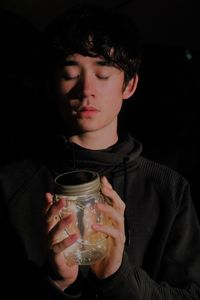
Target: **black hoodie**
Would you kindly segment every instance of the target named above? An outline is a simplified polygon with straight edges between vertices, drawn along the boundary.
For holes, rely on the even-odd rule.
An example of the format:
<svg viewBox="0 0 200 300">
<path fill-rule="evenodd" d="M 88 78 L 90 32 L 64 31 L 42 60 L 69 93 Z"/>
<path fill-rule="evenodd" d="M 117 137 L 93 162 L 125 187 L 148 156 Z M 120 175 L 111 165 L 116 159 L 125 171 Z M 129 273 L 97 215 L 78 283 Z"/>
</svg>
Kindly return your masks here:
<svg viewBox="0 0 200 300">
<path fill-rule="evenodd" d="M 173 170 L 144 158 L 141 155 L 142 147 L 140 143 L 132 138 L 130 134 L 125 134 L 116 145 L 104 150 L 91 150 L 85 149 L 75 144 L 71 144 L 64 138 L 53 143 L 51 150 L 43 159 L 43 163 L 30 159 L 22 160 L 2 168 L 0 174 L 1 191 L 2 195 L 1 200 L 3 224 L 2 235 L 5 240 L 1 258 L 5 258 L 6 263 L 5 270 L 8 274 L 4 277 L 3 284 L 14 288 L 8 292 L 18 297 L 24 296 L 30 299 L 56 300 L 61 299 L 113 299 L 118 300 L 161 299 L 188 299 L 195 300 L 200 299 L 200 228 L 191 198 L 189 186 L 186 180 Z M 125 218 L 126 236 L 126 245 L 122 264 L 119 270 L 107 279 L 99 280 L 89 271 L 85 273 L 81 270 L 76 282 L 63 292 L 57 289 L 50 280 L 51 276 L 45 262 L 45 252 L 43 248 L 42 221 L 42 206 L 45 191 L 54 192 L 54 185 L 53 181 L 56 175 L 70 170 L 86 168 L 97 171 L 101 175 L 105 175 L 126 204 Z M 10 279 L 12 273 L 17 280 Z M 9 215 L 5 218 L 5 209 Z"/>
</svg>

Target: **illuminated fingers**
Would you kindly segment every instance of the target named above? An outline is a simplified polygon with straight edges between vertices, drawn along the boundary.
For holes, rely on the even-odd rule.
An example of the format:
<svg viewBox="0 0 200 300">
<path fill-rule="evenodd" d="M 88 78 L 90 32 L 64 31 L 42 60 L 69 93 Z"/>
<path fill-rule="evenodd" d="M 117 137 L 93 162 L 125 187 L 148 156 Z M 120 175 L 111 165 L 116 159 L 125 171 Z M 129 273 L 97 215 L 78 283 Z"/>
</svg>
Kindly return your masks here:
<svg viewBox="0 0 200 300">
<path fill-rule="evenodd" d="M 77 240 L 77 235 L 75 234 L 73 234 L 69 236 L 63 240 L 57 243 L 51 245 L 50 248 L 50 249 L 53 253 L 54 254 L 58 254 L 65 250 L 66 248 L 70 246 Z"/>
<path fill-rule="evenodd" d="M 48 239 L 49 249 L 54 250 L 52 251 L 56 254 L 61 252 L 67 247 L 68 247 L 76 241 L 78 237 L 78 235 L 77 233 L 71 234 L 68 233 L 67 227 L 71 225 L 74 221 L 74 217 L 71 215 L 68 216 L 60 220 L 50 231 L 48 235 Z"/>
<path fill-rule="evenodd" d="M 54 202 L 53 201 L 53 196 L 49 193 L 47 193 L 46 196 L 45 200 L 46 202 L 46 206 L 44 209 L 44 215 L 46 228 L 46 232 L 49 232 L 55 225 L 60 219 L 59 214 L 60 216 L 60 212 L 64 205 L 64 201 L 61 199 L 60 201 Z"/>
<path fill-rule="evenodd" d="M 125 243 L 125 235 L 124 220 L 125 204 L 117 193 L 112 187 L 111 185 L 106 178 L 107 177 L 102 177 L 101 179 L 101 183 L 102 187 L 101 188 L 102 194 L 108 198 L 110 203 L 112 203 L 111 205 L 105 204 L 97 204 L 97 209 L 106 215 L 108 222 L 105 224 L 94 224 L 93 227 L 96 230 L 104 233 L 109 236 L 115 240 L 115 243 L 120 243 L 121 245 Z"/>
<path fill-rule="evenodd" d="M 104 175 L 101 179 L 102 186 L 101 189 L 102 193 L 107 197 L 105 198 L 109 198 L 111 203 L 113 204 L 111 205 L 117 209 L 117 210 L 121 211 L 122 214 L 124 214 L 125 208 L 125 204 L 119 196 L 116 191 L 112 188 L 111 184 L 110 184 L 105 176 Z"/>
</svg>

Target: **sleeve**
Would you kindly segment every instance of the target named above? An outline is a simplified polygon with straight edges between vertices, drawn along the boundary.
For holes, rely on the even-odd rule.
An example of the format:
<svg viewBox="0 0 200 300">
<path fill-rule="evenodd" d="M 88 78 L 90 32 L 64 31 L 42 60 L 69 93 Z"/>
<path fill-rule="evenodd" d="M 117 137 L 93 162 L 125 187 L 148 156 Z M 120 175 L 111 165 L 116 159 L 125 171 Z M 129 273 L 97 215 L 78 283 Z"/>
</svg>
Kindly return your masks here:
<svg viewBox="0 0 200 300">
<path fill-rule="evenodd" d="M 0 291 L 6 299 L 18 299 L 41 300 L 71 300 L 80 298 L 80 294 L 75 285 L 63 292 L 52 283 L 51 274 L 45 272 L 44 268 L 38 266 L 28 259 L 23 240 L 19 236 L 16 231 L 15 227 L 10 218 L 9 210 L 11 205 L 18 205 L 15 201 L 14 196 L 19 187 L 24 185 L 24 178 L 29 178 L 36 172 L 35 168 L 26 164 L 21 167 L 17 165 L 7 172 L 7 167 L 4 173 L 1 168 L 0 179 L 0 237 L 1 241 L 0 254 L 1 259 L 0 268 L 1 279 L 0 282 Z M 24 177 L 20 175 L 24 173 Z"/>
<path fill-rule="evenodd" d="M 44 297 L 40 299 L 51 300 L 76 300 L 81 299 L 81 294 L 73 285 L 64 291 L 62 291 L 57 287 L 55 285 L 49 276 L 46 279 L 46 287 L 44 291 Z"/>
<path fill-rule="evenodd" d="M 32 262 L 28 260 L 24 249 L 23 244 L 17 235 L 9 220 L 9 219 L 6 207 L 2 201 L 0 201 L 0 234 L 1 240 L 0 255 L 1 259 L 0 270 L 1 275 L 0 288 L 1 294 L 4 294 L 5 299 L 14 299 L 45 300 L 67 300 L 80 299 L 80 294 L 74 286 L 63 292 L 54 285 L 48 273 L 44 272 L 44 269 L 38 267 Z"/>
<path fill-rule="evenodd" d="M 94 290 L 95 289 L 99 299 L 106 300 L 110 299 L 121 300 L 131 299 L 136 300 L 142 299 L 147 300 L 155 299 L 162 300 L 200 300 L 200 226 L 190 195 L 189 186 L 185 185 L 182 192 L 179 195 L 176 214 L 170 231 L 157 278 L 153 280 L 146 271 L 130 265 L 128 256 L 124 253 L 123 261 L 119 270 L 114 274 L 108 278 L 99 281 L 93 274 L 90 274 L 91 278 L 91 284 Z"/>
</svg>

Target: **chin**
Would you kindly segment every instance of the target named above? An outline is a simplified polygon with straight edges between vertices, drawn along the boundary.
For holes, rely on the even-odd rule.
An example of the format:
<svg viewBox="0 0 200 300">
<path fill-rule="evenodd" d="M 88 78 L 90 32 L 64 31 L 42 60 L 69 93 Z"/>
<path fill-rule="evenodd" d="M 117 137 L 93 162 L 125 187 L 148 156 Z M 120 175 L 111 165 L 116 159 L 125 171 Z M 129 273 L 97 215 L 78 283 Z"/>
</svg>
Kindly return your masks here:
<svg viewBox="0 0 200 300">
<path fill-rule="evenodd" d="M 97 124 L 94 124 L 94 122 L 79 122 L 77 125 L 77 129 L 78 129 L 84 133 L 87 132 L 96 131 L 100 129 L 102 127 Z"/>
</svg>

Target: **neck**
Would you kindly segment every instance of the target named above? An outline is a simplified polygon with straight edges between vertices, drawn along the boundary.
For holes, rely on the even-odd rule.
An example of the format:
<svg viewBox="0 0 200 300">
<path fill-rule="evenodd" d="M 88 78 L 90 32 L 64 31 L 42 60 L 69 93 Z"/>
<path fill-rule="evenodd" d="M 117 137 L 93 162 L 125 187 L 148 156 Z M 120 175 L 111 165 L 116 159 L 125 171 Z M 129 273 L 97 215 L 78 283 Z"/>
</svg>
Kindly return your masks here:
<svg viewBox="0 0 200 300">
<path fill-rule="evenodd" d="M 77 135 L 74 135 L 69 138 L 69 141 L 77 144 L 81 146 L 82 147 L 92 150 L 98 150 L 105 149 L 115 144 L 118 140 L 118 136 L 117 131 L 113 134 L 114 133 L 109 134 L 108 132 L 103 133 L 105 132 L 91 131 L 93 132 L 88 132 Z"/>
</svg>

